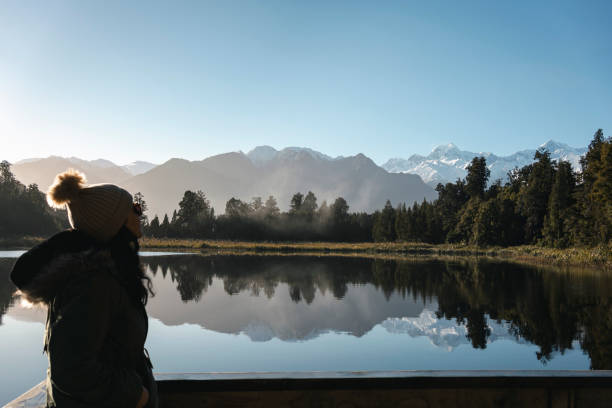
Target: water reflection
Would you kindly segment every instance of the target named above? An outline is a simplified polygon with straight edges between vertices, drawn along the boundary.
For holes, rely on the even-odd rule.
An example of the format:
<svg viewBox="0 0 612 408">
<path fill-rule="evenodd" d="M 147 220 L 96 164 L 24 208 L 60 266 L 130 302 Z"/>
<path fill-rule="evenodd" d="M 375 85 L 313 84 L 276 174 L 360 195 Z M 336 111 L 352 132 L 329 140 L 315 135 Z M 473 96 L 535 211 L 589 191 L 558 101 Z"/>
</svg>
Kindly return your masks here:
<svg viewBox="0 0 612 408">
<path fill-rule="evenodd" d="M 15 288 L 9 280 L 9 274 L 16 259 L 6 258 L 0 258 L 0 325 L 2 325 L 2 319 L 4 315 L 13 304 L 15 299 L 11 296 L 15 292 Z"/>
<path fill-rule="evenodd" d="M 208 256 L 186 255 L 142 258 L 154 280 L 157 296 L 152 298 L 148 307 L 150 315 L 168 325 L 191 323 L 221 333 L 246 333 L 252 341 L 265 341 L 276 338 L 286 341 L 305 341 L 330 331 L 347 333 L 360 338 L 379 324 L 390 333 L 404 333 L 412 336 L 428 336 L 433 343 L 449 350 L 466 342 L 476 349 L 486 349 L 491 342 L 502 338 L 539 347 L 536 358 L 544 363 L 578 345 L 589 356 L 592 369 L 612 369 L 612 278 L 602 274 L 554 272 L 499 262 L 471 261 L 394 261 L 333 257 Z M 13 288 L 5 282 L 13 260 L 0 259 L 0 318 L 10 307 Z"/>
<path fill-rule="evenodd" d="M 426 308 L 434 308 L 436 319 L 451 319 L 465 326 L 465 335 L 474 348 L 486 349 L 494 328 L 502 331 L 500 324 L 518 341 L 527 341 L 540 347 L 536 357 L 545 362 L 558 353 L 562 354 L 577 341 L 590 358 L 593 369 L 612 369 L 612 310 L 611 306 L 612 278 L 600 274 L 551 272 L 507 263 L 489 262 L 404 262 L 343 258 L 275 257 L 193 257 L 147 259 L 153 273 L 169 274 L 184 302 L 199 302 L 215 279 L 220 279 L 228 296 L 244 293 L 257 297 L 275 298 L 279 286 L 284 286 L 292 302 L 311 305 L 317 296 L 342 300 L 311 319 L 306 319 L 303 312 L 294 316 L 300 326 L 292 331 L 299 340 L 318 331 L 331 330 L 348 332 L 360 337 L 379 322 L 391 327 L 395 318 L 417 317 Z M 218 330 L 226 332 L 239 332 L 250 325 L 246 323 L 226 326 Z M 237 307 L 238 313 L 247 316 L 256 314 L 250 307 Z M 269 328 L 274 326 L 274 319 L 259 315 L 249 321 L 266 320 Z M 239 318 L 233 315 L 219 318 L 226 323 Z M 384 294 L 384 302 L 376 302 L 376 291 Z M 233 308 L 214 308 L 214 312 L 223 314 Z M 272 331 L 278 338 L 288 338 L 281 331 Z M 207 322 L 202 325 L 210 329 L 214 324 Z"/>
</svg>

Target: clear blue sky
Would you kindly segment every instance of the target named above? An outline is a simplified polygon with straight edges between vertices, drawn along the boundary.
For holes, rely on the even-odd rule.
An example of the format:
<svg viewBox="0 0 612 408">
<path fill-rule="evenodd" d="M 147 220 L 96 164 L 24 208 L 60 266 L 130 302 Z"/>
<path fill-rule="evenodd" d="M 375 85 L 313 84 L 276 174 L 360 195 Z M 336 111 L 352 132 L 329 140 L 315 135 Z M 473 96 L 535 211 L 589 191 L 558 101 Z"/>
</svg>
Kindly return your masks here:
<svg viewBox="0 0 612 408">
<path fill-rule="evenodd" d="M 258 145 L 307 146 L 334 156 L 364 153 L 380 164 L 388 158 L 428 152 L 436 145 L 451 142 L 467 150 L 506 154 L 554 139 L 575 146 L 586 146 L 597 128 L 612 134 L 612 1 L 487 1 L 477 2 L 367 1 L 140 1 L 49 1 L 3 0 L 0 9 L 0 159 L 16 160 L 53 154 L 91 159 L 102 157 L 121 163 L 139 159 L 160 162 L 175 156 L 193 160 L 228 151 L 248 150 Z"/>
</svg>

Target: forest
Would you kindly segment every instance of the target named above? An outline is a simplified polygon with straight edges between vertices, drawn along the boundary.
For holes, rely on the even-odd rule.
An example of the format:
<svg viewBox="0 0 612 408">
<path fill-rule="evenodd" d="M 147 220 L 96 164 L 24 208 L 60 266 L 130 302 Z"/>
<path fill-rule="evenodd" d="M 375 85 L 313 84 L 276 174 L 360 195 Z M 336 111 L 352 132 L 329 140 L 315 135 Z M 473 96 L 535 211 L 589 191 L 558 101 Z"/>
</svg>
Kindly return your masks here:
<svg viewBox="0 0 612 408">
<path fill-rule="evenodd" d="M 256 196 L 248 202 L 232 197 L 227 201 L 224 214 L 216 216 L 203 191 L 186 191 L 173 214 L 150 218 L 143 216 L 143 233 L 149 237 L 222 239 L 254 241 L 405 242 L 442 243 L 459 243 L 483 247 L 534 244 L 559 248 L 574 246 L 593 246 L 609 243 L 612 232 L 612 140 L 599 129 L 595 134 L 587 152 L 580 162 L 580 169 L 573 169 L 569 162 L 551 160 L 550 153 L 544 150 L 537 151 L 532 164 L 510 171 L 507 182 L 489 180 L 490 172 L 484 157 L 474 157 L 467 169 L 466 177 L 455 182 L 437 185 L 438 198 L 432 202 L 425 201 L 411 205 L 387 203 L 382 209 L 370 214 L 352 212 L 345 198 L 339 197 L 330 203 L 318 203 L 316 195 L 311 191 L 293 194 L 288 211 L 280 211 L 276 198 L 269 196 L 266 200 Z M 15 179 L 8 162 L 0 163 L 0 236 L 47 236 L 68 226 L 65 211 L 52 210 L 47 205 L 43 194 L 36 185 L 25 186 Z M 146 209 L 145 197 L 138 192 L 133 198 Z"/>
<path fill-rule="evenodd" d="M 26 186 L 19 182 L 12 173 L 10 163 L 4 160 L 0 164 L 0 238 L 30 236 L 38 236 L 47 237 L 69 226 L 66 211 L 57 211 L 50 208 L 47 203 L 45 194 L 40 191 L 38 185 L 34 184 Z"/>
</svg>

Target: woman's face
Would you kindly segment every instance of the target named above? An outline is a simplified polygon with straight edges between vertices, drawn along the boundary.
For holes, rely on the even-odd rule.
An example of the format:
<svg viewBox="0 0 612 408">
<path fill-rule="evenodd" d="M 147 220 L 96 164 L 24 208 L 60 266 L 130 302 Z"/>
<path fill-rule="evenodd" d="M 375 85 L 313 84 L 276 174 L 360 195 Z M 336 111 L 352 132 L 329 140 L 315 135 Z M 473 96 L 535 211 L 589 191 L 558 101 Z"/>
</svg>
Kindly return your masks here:
<svg viewBox="0 0 612 408">
<path fill-rule="evenodd" d="M 133 211 L 130 211 L 127 219 L 125 225 L 137 238 L 141 238 L 142 236 L 140 221 L 140 217 Z"/>
</svg>

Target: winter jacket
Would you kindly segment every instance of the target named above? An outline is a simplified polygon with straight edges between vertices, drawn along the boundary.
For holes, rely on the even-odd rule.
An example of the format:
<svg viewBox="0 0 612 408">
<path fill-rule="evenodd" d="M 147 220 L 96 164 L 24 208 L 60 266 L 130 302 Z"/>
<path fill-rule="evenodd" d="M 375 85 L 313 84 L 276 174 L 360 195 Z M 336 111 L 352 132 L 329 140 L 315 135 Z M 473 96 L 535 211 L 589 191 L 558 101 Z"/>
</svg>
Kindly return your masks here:
<svg viewBox="0 0 612 408">
<path fill-rule="evenodd" d="M 122 283 L 109 249 L 95 244 L 86 236 L 76 230 L 68 230 L 58 234 L 22 255 L 17 261 L 11 273 L 11 279 L 28 300 L 47 304 L 47 320 L 45 332 L 44 349 L 47 353 L 49 363 L 46 382 L 48 407 L 136 407 L 141 395 L 143 385 L 150 393 L 149 407 L 157 407 L 157 389 L 149 360 L 144 348 L 148 327 L 147 315 L 143 305 L 129 298 L 128 293 Z"/>
</svg>

